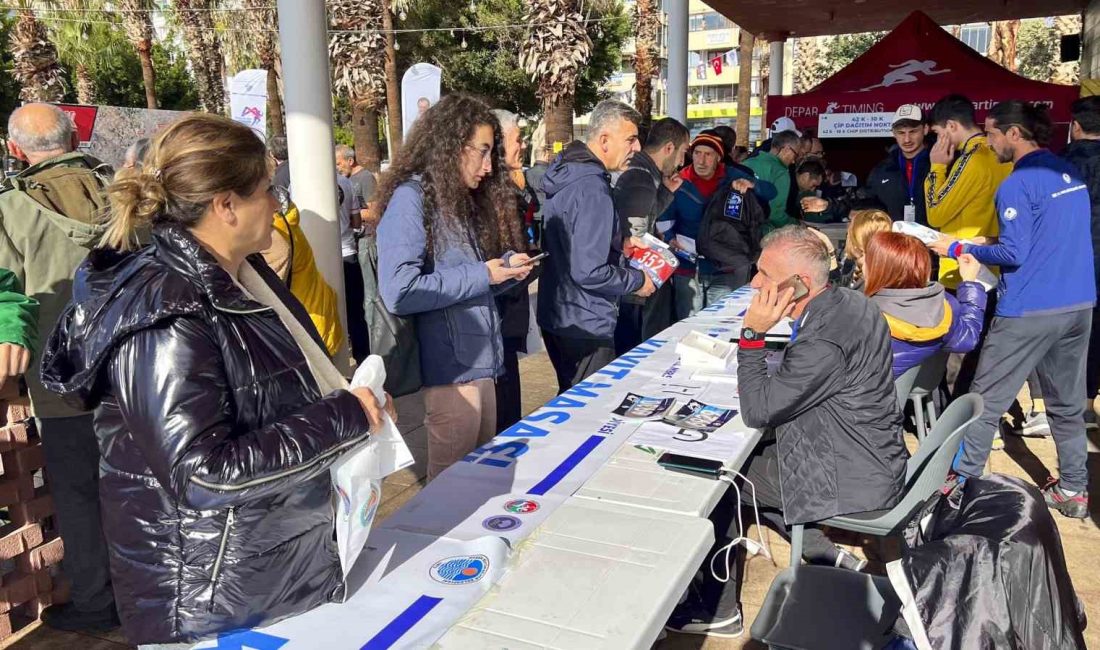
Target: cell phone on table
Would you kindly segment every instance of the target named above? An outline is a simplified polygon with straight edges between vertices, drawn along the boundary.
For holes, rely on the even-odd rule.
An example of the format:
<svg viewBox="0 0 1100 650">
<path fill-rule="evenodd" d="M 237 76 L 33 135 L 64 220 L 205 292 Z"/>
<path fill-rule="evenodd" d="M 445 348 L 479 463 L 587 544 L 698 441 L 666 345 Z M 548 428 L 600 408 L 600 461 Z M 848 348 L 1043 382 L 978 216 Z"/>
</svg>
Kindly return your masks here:
<svg viewBox="0 0 1100 650">
<path fill-rule="evenodd" d="M 658 459 L 658 464 L 668 470 L 700 477 L 718 479 L 721 474 L 722 465 L 720 461 L 699 458 L 670 453 L 664 453 Z"/>
<path fill-rule="evenodd" d="M 528 266 L 549 256 L 549 252 L 544 252 L 540 254 L 530 258 L 525 262 L 517 266 Z"/>
<path fill-rule="evenodd" d="M 798 300 L 808 295 L 809 290 L 799 275 L 794 275 L 779 284 L 777 290 L 780 296 L 788 289 L 793 289 L 794 293 L 792 297 L 792 301 Z"/>
</svg>

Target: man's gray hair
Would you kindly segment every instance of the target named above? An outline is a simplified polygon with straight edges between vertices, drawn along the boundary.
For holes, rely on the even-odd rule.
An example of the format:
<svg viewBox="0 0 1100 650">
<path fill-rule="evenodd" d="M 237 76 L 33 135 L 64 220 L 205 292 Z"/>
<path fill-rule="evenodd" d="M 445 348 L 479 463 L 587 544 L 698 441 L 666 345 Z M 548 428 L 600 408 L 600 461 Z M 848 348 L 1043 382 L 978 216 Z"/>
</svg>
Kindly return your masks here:
<svg viewBox="0 0 1100 650">
<path fill-rule="evenodd" d="M 641 121 L 641 115 L 633 108 L 625 103 L 614 100 L 605 100 L 598 103 L 589 116 L 588 141 L 592 140 L 621 121 L 628 121 L 637 126 Z"/>
<path fill-rule="evenodd" d="M 824 287 L 828 283 L 831 263 L 832 259 L 828 248 L 821 238 L 810 229 L 800 225 L 790 225 L 773 231 L 764 237 L 761 243 L 761 250 L 774 246 L 785 246 L 789 258 L 794 258 L 805 263 L 814 285 L 811 289 Z"/>
<path fill-rule="evenodd" d="M 335 148 L 335 155 L 340 158 L 347 160 L 355 160 L 355 152 L 353 148 L 347 145 L 339 144 Z"/>
<path fill-rule="evenodd" d="M 519 129 L 519 118 L 516 114 L 506 110 L 500 109 L 494 109 L 490 111 L 496 118 L 500 125 L 502 133 L 507 132 L 514 128 Z"/>
<path fill-rule="evenodd" d="M 11 115 L 8 122 L 8 132 L 11 139 L 22 151 L 30 153 L 49 152 L 59 150 L 70 151 L 72 147 L 73 124 L 68 115 L 54 105 L 40 104 L 48 109 L 53 115 L 53 119 L 46 129 L 36 129 L 24 116 L 23 107 L 15 110 Z"/>
<path fill-rule="evenodd" d="M 801 143 L 801 138 L 796 132 L 787 130 L 777 133 L 772 137 L 771 152 L 778 152 L 787 147 L 794 148 L 797 152 Z"/>
</svg>

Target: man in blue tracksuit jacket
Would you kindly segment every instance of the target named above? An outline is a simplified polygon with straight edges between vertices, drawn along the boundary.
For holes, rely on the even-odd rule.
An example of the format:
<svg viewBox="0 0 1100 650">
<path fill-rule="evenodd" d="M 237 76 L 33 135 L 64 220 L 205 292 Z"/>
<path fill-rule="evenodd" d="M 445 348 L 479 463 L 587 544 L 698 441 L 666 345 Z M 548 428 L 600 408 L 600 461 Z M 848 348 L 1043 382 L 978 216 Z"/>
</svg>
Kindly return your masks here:
<svg viewBox="0 0 1100 650">
<path fill-rule="evenodd" d="M 615 359 L 614 339 L 620 298 L 631 293 L 644 297 L 653 294 L 655 286 L 647 274 L 625 264 L 623 253 L 624 233 L 613 203 L 610 172 L 625 171 L 631 156 L 640 149 L 637 125 L 641 118 L 635 110 L 620 102 L 608 100 L 599 103 L 590 115 L 589 132 L 586 142 L 574 141 L 553 161 L 543 177 L 542 185 L 547 197 L 543 210 L 544 229 L 543 238 L 544 250 L 550 255 L 544 260 L 538 296 L 537 320 L 562 393 Z"/>
<path fill-rule="evenodd" d="M 982 417 L 968 429 L 954 470 L 963 478 L 982 476 L 999 420 L 1033 368 L 1038 374 L 1059 459 L 1059 479 L 1050 479 L 1043 492 L 1049 506 L 1070 517 L 1087 518 L 1087 442 L 1084 424 L 1085 364 L 1096 292 L 1091 234 L 1091 208 L 1088 190 L 1075 167 L 1042 147 L 1050 136 L 1051 122 L 1044 109 L 1017 100 L 997 104 L 986 119 L 985 128 L 989 143 L 1002 162 L 1014 162 L 1014 171 L 998 188 L 995 199 L 1000 228 L 999 240 L 974 244 L 943 239 L 933 247 L 953 258 L 968 252 L 984 264 L 1001 267 L 996 314 L 981 354 L 971 391 L 981 394 L 986 405 Z"/>
</svg>

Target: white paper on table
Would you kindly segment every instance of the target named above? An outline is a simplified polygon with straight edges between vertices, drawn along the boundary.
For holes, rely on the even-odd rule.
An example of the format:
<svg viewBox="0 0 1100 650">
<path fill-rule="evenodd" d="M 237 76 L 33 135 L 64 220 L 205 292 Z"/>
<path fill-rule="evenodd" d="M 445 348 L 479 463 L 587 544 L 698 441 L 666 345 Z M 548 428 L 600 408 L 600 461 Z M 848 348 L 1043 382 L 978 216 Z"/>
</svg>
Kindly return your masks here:
<svg viewBox="0 0 1100 650">
<path fill-rule="evenodd" d="M 351 571 L 368 538 L 382 495 L 382 481 L 388 475 L 413 464 L 414 460 L 394 422 L 387 413 L 381 428 L 373 432 L 367 442 L 338 459 L 329 470 L 338 499 L 334 521 L 338 550 L 344 577 Z M 353 388 L 368 387 L 374 392 L 380 403 L 385 403 L 385 394 L 382 388 L 385 380 L 385 370 L 380 356 L 372 355 L 357 369 L 351 385 Z"/>
<path fill-rule="evenodd" d="M 751 435 L 745 428 L 740 415 L 731 422 L 712 433 L 679 428 L 660 422 L 649 422 L 641 426 L 630 438 L 630 444 L 656 448 L 688 456 L 715 460 L 726 462 L 735 457 L 743 450 L 747 437 Z"/>
</svg>

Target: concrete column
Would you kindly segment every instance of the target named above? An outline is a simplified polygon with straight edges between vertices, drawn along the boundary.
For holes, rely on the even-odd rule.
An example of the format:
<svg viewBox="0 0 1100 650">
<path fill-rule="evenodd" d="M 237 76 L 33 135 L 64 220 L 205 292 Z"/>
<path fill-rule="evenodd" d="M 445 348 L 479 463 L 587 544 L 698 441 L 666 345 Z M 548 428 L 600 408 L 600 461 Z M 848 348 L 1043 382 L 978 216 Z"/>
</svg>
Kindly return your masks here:
<svg viewBox="0 0 1100 650">
<path fill-rule="evenodd" d="M 785 38 L 777 38 L 769 43 L 770 48 L 769 65 L 769 87 L 768 92 L 769 96 L 778 96 L 783 94 L 784 64 L 784 50 Z"/>
<path fill-rule="evenodd" d="M 326 281 L 337 292 L 340 317 L 346 342 L 338 354 L 338 367 L 347 367 L 348 361 L 344 282 L 339 228 L 331 100 L 332 95 L 327 48 L 327 17 L 324 0 L 278 0 L 278 8 L 291 183 L 293 198 L 300 212 L 302 229 L 313 250 L 316 264 Z"/>
<path fill-rule="evenodd" d="M 668 65 L 666 98 L 669 116 L 685 124 L 687 123 L 688 65 L 688 0 L 672 0 L 667 3 L 668 17 Z"/>
</svg>

